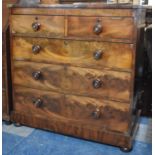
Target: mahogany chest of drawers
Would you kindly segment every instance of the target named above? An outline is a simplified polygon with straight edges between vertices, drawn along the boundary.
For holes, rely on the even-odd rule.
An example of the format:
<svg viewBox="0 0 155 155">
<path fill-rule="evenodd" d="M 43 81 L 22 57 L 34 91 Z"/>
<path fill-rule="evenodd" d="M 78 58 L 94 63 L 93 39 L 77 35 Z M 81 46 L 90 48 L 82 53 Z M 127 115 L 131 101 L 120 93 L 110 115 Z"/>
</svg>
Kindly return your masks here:
<svg viewBox="0 0 155 155">
<path fill-rule="evenodd" d="M 130 6 L 126 5 L 122 6 L 117 5 L 93 4 L 89 4 L 44 5 L 40 4 L 32 5 L 13 5 L 11 8 L 11 14 L 10 18 L 12 70 L 13 100 L 13 107 L 11 115 L 11 120 L 34 127 L 46 129 L 60 133 L 105 143 L 129 149 L 132 147 L 132 141 L 136 124 L 134 95 L 134 82 L 136 55 L 138 47 L 138 41 L 140 34 L 140 30 L 144 23 L 145 10 L 139 6 Z"/>
</svg>

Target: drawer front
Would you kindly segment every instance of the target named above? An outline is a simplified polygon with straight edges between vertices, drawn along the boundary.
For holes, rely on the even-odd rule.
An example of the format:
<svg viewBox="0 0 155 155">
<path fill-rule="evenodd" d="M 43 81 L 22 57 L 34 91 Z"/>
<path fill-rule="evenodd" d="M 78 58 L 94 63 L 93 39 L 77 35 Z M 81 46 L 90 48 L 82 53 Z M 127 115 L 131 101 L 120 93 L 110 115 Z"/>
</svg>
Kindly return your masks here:
<svg viewBox="0 0 155 155">
<path fill-rule="evenodd" d="M 43 16 L 25 15 L 12 15 L 11 18 L 11 23 L 10 21 L 11 27 L 11 32 L 14 34 L 18 33 L 20 34 L 36 36 L 42 36 L 49 37 L 47 36 L 54 37 L 59 37 L 64 35 L 64 17 L 62 16 Z"/>
<path fill-rule="evenodd" d="M 105 101 L 102 99 L 96 99 L 87 97 L 83 97 L 70 95 L 65 95 L 53 92 L 47 91 L 43 91 L 32 89 L 21 87 L 15 87 L 14 98 L 14 110 L 23 114 L 27 114 L 33 117 L 33 116 L 38 117 L 44 118 L 52 121 L 53 120 L 60 120 L 68 122 L 70 125 L 74 124 L 78 124 L 84 127 L 89 127 L 93 125 L 94 128 L 104 129 L 106 128 L 110 130 L 112 130 L 124 132 L 128 130 L 129 114 L 129 105 L 124 103 L 120 103 L 109 101 Z"/>
<path fill-rule="evenodd" d="M 133 18 L 121 17 L 80 17 L 74 17 L 70 16 L 72 17 L 68 17 L 68 36 L 77 37 L 95 38 L 107 40 L 107 41 L 111 41 L 113 39 L 118 40 L 123 39 L 122 41 L 128 40 L 132 41 L 133 40 L 134 30 L 134 23 Z"/>
<path fill-rule="evenodd" d="M 133 62 L 132 63 L 134 47 L 133 44 L 112 43 L 104 42 L 81 41 L 61 40 L 52 39 L 30 38 L 24 37 L 26 38 L 14 37 L 13 40 L 13 59 L 16 60 L 22 60 L 40 62 L 46 63 L 69 64 L 76 66 L 82 67 L 101 68 L 106 67 L 122 69 L 124 70 L 131 71 Z"/>
<path fill-rule="evenodd" d="M 28 62 L 24 62 L 16 61 L 15 63 L 14 61 L 13 82 L 15 84 L 35 88 L 40 88 L 46 90 L 51 90 L 60 91 L 77 94 L 92 96 L 97 97 L 97 96 L 102 97 L 106 97 L 114 99 L 121 100 L 129 101 L 130 91 L 131 80 L 131 76 L 129 73 L 104 70 L 87 69 L 85 68 L 73 67 L 57 65 L 53 65 L 38 63 Z"/>
</svg>

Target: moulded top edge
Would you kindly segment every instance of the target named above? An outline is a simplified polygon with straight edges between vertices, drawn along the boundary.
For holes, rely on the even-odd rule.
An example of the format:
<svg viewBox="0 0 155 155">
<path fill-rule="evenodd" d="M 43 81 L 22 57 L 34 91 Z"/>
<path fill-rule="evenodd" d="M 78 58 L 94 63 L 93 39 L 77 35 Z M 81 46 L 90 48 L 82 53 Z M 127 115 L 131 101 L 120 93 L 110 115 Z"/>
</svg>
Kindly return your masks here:
<svg viewBox="0 0 155 155">
<path fill-rule="evenodd" d="M 43 4 L 35 3 L 37 4 L 31 3 L 27 3 L 11 4 L 6 5 L 10 8 L 19 8 L 17 7 L 22 8 L 59 8 L 66 9 L 64 8 L 69 9 L 69 8 L 72 9 L 80 8 L 83 9 L 85 8 L 90 9 L 88 8 L 92 9 L 94 8 L 95 9 L 144 9 L 151 8 L 151 6 L 144 5 L 140 5 L 124 4 L 107 4 L 103 3 L 99 2 L 101 3 L 81 3 L 65 4 Z"/>
</svg>

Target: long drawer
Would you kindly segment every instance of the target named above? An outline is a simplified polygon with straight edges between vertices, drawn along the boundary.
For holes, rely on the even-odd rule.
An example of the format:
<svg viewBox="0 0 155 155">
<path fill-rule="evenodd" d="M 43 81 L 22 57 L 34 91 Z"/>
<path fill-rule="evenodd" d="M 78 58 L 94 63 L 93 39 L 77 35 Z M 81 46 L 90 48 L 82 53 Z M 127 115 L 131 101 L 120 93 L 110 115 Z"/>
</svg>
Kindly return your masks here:
<svg viewBox="0 0 155 155">
<path fill-rule="evenodd" d="M 13 84 L 39 89 L 50 90 L 76 94 L 92 96 L 97 97 L 104 97 L 113 99 L 118 100 L 129 101 L 130 96 L 131 74 L 123 72 L 119 72 L 108 70 L 99 70 L 83 68 L 66 66 L 67 65 L 56 65 L 39 63 L 19 61 L 15 61 L 14 64 L 13 69 L 14 67 L 13 76 Z"/>
<path fill-rule="evenodd" d="M 34 38 L 24 37 L 13 37 L 13 43 L 12 47 L 13 47 L 12 53 L 14 61 L 15 60 L 22 60 L 39 62 L 46 63 L 68 64 L 74 65 L 75 66 L 95 68 L 102 68 L 104 67 L 120 69 L 131 71 L 133 63 L 133 56 L 134 48 L 133 44 L 113 43 L 104 42 L 82 41 L 67 40 L 49 39 Z"/>
<path fill-rule="evenodd" d="M 64 36 L 64 16 L 46 16 L 28 15 L 12 15 L 10 18 L 11 29 L 11 33 L 16 34 L 16 33 L 29 35 L 36 36 L 43 36 L 47 37 L 50 36 L 55 37 L 59 37 Z"/>
<path fill-rule="evenodd" d="M 92 126 L 101 130 L 105 130 L 105 129 L 117 131 L 122 132 L 127 132 L 128 128 L 129 116 L 129 107 L 130 105 L 123 103 L 109 101 L 102 99 L 98 99 L 87 97 L 83 97 L 71 95 L 66 95 L 48 91 L 43 91 L 21 87 L 15 87 L 14 90 L 14 110 L 17 112 L 24 114 L 30 115 L 28 116 L 45 118 L 46 120 L 50 120 L 52 124 L 52 120 L 60 120 L 68 122 L 71 125 L 78 124 L 82 127 L 84 128 L 86 127 L 90 128 Z"/>
</svg>

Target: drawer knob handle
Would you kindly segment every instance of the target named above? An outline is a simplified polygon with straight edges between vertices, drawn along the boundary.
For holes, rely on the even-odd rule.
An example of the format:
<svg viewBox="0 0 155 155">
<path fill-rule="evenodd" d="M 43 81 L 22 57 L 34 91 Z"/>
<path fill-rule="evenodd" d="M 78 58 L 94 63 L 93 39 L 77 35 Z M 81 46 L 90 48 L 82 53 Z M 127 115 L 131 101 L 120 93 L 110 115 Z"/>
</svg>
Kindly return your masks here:
<svg viewBox="0 0 155 155">
<path fill-rule="evenodd" d="M 96 79 L 92 81 L 94 82 L 92 84 L 95 89 L 100 88 L 102 85 L 102 81 L 100 79 Z"/>
<path fill-rule="evenodd" d="M 40 28 L 40 23 L 36 22 L 32 23 L 32 28 L 34 31 L 38 31 Z"/>
<path fill-rule="evenodd" d="M 36 99 L 38 100 L 33 101 L 34 106 L 38 108 L 39 107 L 42 105 L 43 101 L 40 99 Z"/>
<path fill-rule="evenodd" d="M 32 49 L 33 54 L 38 54 L 40 52 L 41 48 L 39 45 L 34 45 L 33 44 Z"/>
<path fill-rule="evenodd" d="M 102 31 L 102 25 L 99 23 L 98 23 L 94 26 L 93 30 L 96 35 L 99 35 Z"/>
<path fill-rule="evenodd" d="M 99 119 L 101 114 L 100 110 L 101 109 L 97 108 L 96 109 L 92 114 L 93 118 L 95 119 Z"/>
<path fill-rule="evenodd" d="M 94 57 L 94 59 L 98 60 L 102 58 L 102 54 L 103 54 L 102 50 L 99 50 L 95 51 L 93 55 Z"/>
<path fill-rule="evenodd" d="M 35 71 L 37 72 L 33 72 L 32 75 L 35 80 L 39 80 L 41 77 L 41 72 L 39 71 Z"/>
</svg>

